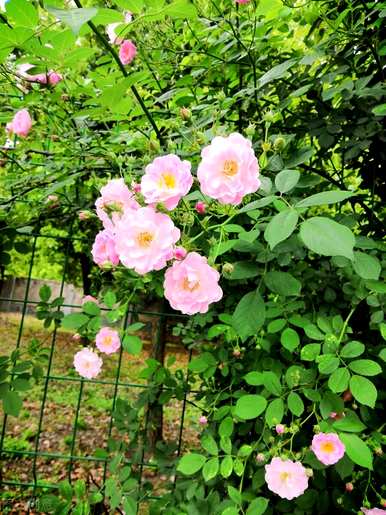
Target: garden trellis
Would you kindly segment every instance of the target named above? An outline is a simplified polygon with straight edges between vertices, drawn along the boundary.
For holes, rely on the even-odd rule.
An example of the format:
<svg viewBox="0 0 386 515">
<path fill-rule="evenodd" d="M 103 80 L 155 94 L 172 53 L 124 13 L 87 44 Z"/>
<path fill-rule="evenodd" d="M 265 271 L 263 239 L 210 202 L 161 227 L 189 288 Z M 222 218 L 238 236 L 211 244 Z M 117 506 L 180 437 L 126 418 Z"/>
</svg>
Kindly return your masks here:
<svg viewBox="0 0 386 515">
<path fill-rule="evenodd" d="M 3 414 L 1 426 L 0 449 L 1 462 L 0 485 L 11 490 L 29 488 L 32 508 L 35 499 L 41 492 L 58 488 L 58 483 L 47 478 L 40 469 L 43 460 L 64 464 L 67 480 L 73 481 L 74 464 L 79 462 L 94 463 L 103 468 L 102 478 L 104 482 L 108 476 L 108 456 L 83 455 L 76 452 L 79 420 L 85 386 L 101 385 L 111 387 L 112 394 L 109 413 L 109 420 L 105 430 L 106 442 L 112 435 L 114 412 L 120 391 L 125 393 L 135 390 L 141 391 L 150 388 L 151 385 L 128 382 L 121 375 L 121 369 L 124 352 L 122 346 L 118 355 L 114 380 L 107 380 L 102 378 L 89 380 L 76 375 L 56 375 L 52 370 L 55 353 L 60 351 L 56 347 L 57 337 L 57 327 L 49 331 L 48 358 L 44 366 L 44 373 L 39 382 L 41 392 L 39 409 L 35 419 L 29 419 L 29 423 L 37 422 L 37 430 L 33 440 L 33 450 L 23 450 L 7 445 L 7 436 L 9 435 L 10 415 Z M 41 446 L 50 387 L 54 382 L 60 382 L 64 384 L 76 384 L 78 388 L 76 404 L 71 423 L 70 441 L 67 452 L 45 452 Z M 14 344 L 14 350 L 21 350 L 25 344 L 23 337 L 26 316 L 29 308 L 36 308 L 40 303 L 31 299 L 30 290 L 36 247 L 39 239 L 60 239 L 65 249 L 63 258 L 59 297 L 63 295 L 68 269 L 69 243 L 82 238 L 74 236 L 70 228 L 66 237 L 37 232 L 28 234 L 19 234 L 18 239 L 30 243 L 30 253 L 28 257 L 28 276 L 26 280 L 24 298 L 6 297 L 0 296 L 0 302 L 20 306 L 20 317 L 17 338 Z M 145 410 L 142 441 L 142 459 L 135 464 L 139 473 L 138 489 L 139 509 L 142 503 L 151 498 L 155 499 L 158 497 L 141 491 L 143 479 L 143 472 L 147 469 L 156 469 L 157 465 L 146 459 L 145 450 L 147 443 L 150 408 Z M 122 328 L 124 332 L 132 319 L 141 315 L 155 319 L 157 328 L 163 323 L 163 319 L 180 317 L 183 321 L 186 317 L 182 315 L 154 311 L 136 310 L 134 306 L 128 304 L 122 322 Z M 186 390 L 181 405 L 176 442 L 178 456 L 181 452 L 188 392 Z M 12 460 L 22 459 L 29 477 L 25 480 L 10 478 L 7 469 Z M 16 379 L 23 371 L 23 367 L 18 367 L 18 360 L 14 359 L 12 366 L 12 379 Z M 61 303 L 57 308 L 57 313 L 62 308 L 81 309 L 81 305 Z M 156 330 L 156 338 L 165 338 L 165 332 Z M 162 346 L 165 342 L 157 341 Z M 127 459 L 126 464 L 132 463 Z M 109 312 L 105 306 L 104 311 Z"/>
</svg>

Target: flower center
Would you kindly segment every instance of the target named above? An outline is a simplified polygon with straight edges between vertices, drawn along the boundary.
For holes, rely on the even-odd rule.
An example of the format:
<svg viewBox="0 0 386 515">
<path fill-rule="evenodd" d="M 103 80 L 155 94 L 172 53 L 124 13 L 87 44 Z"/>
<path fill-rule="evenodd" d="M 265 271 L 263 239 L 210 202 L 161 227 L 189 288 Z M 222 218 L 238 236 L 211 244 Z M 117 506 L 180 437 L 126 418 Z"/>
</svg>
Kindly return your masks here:
<svg viewBox="0 0 386 515">
<path fill-rule="evenodd" d="M 288 472 L 282 472 L 281 474 L 280 472 L 280 477 L 281 481 L 286 482 L 289 478 L 290 480 L 291 474 Z"/>
<path fill-rule="evenodd" d="M 166 172 L 162 174 L 160 179 L 159 181 L 159 185 L 160 187 L 164 186 L 169 189 L 171 189 L 175 188 L 176 184 L 176 180 L 174 174 L 173 176 L 170 172 Z"/>
<path fill-rule="evenodd" d="M 107 214 L 110 215 L 115 212 L 117 212 L 121 214 L 123 213 L 123 203 L 119 201 L 113 201 L 115 202 L 111 202 L 104 205 L 104 209 Z"/>
<path fill-rule="evenodd" d="M 189 280 L 186 276 L 183 280 L 183 284 L 182 285 L 183 289 L 191 292 L 195 291 L 199 286 L 199 281 L 189 281 Z"/>
<path fill-rule="evenodd" d="M 153 236 L 150 232 L 146 232 L 146 231 L 138 234 L 136 239 L 137 239 L 138 244 L 142 247 L 149 247 L 151 243 L 153 240 Z"/>
<path fill-rule="evenodd" d="M 104 343 L 106 346 L 110 346 L 112 343 L 112 337 L 110 336 L 106 336 L 104 339 Z"/>
<path fill-rule="evenodd" d="M 238 172 L 238 163 L 234 160 L 226 160 L 224 163 L 222 173 L 223 171 L 223 174 L 229 177 L 231 177 L 237 174 Z"/>
<path fill-rule="evenodd" d="M 331 442 L 325 442 L 321 444 L 321 450 L 324 452 L 329 453 L 334 452 L 335 448 L 334 444 Z"/>
</svg>

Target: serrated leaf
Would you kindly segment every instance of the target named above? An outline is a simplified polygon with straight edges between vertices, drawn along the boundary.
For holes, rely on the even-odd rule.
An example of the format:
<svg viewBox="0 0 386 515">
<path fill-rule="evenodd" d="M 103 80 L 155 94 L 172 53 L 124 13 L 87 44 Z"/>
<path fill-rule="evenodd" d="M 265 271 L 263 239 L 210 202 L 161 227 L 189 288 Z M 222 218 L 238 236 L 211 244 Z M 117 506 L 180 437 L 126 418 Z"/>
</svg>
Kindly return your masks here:
<svg viewBox="0 0 386 515">
<path fill-rule="evenodd" d="M 300 172 L 296 170 L 290 170 L 286 169 L 277 174 L 275 178 L 275 185 L 277 189 L 280 193 L 285 193 L 289 191 L 295 187 L 298 182 L 300 178 Z"/>
<path fill-rule="evenodd" d="M 289 393 L 287 401 L 289 410 L 294 414 L 294 415 L 299 417 L 304 411 L 304 404 L 300 396 L 295 392 L 291 392 Z"/>
<path fill-rule="evenodd" d="M 236 416 L 244 420 L 247 420 L 256 418 L 265 410 L 267 403 L 266 399 L 259 395 L 244 395 L 237 400 L 234 412 Z"/>
<path fill-rule="evenodd" d="M 343 433 L 339 433 L 339 437 L 344 444 L 346 449 L 346 453 L 351 460 L 355 463 L 361 466 L 371 470 L 373 469 L 373 461 L 372 454 L 370 449 L 361 438 L 354 434 L 345 433 L 341 432 Z"/>
<path fill-rule="evenodd" d="M 382 373 L 382 369 L 380 365 L 376 362 L 372 360 L 364 359 L 361 359 L 350 362 L 349 367 L 354 373 L 366 376 L 374 376 Z"/>
<path fill-rule="evenodd" d="M 300 236 L 306 247 L 318 254 L 326 256 L 344 256 L 351 260 L 354 258 L 353 249 L 355 242 L 355 238 L 351 230 L 345 226 L 327 218 L 321 217 L 313 217 L 302 223 L 300 229 Z"/>
<path fill-rule="evenodd" d="M 277 214 L 271 219 L 266 228 L 264 234 L 264 238 L 268 243 L 271 249 L 274 249 L 277 244 L 286 239 L 292 234 L 296 227 L 298 220 L 298 213 L 294 209 L 290 208 L 282 211 Z"/>
<path fill-rule="evenodd" d="M 283 296 L 296 296 L 300 294 L 301 288 L 302 286 L 299 280 L 287 272 L 272 271 L 266 273 L 264 277 L 264 281 L 267 287 L 273 292 Z"/>
<path fill-rule="evenodd" d="M 374 409 L 377 398 L 377 392 L 376 388 L 372 382 L 366 378 L 358 375 L 353 375 L 350 380 L 350 389 L 353 396 L 360 403 L 370 407 Z"/>
<path fill-rule="evenodd" d="M 329 378 L 328 383 L 329 388 L 335 393 L 340 393 L 346 390 L 348 386 L 350 378 L 350 374 L 346 368 L 341 367 L 334 371 Z"/>
<path fill-rule="evenodd" d="M 254 291 L 248 293 L 241 298 L 232 316 L 232 326 L 241 338 L 243 341 L 249 336 L 255 335 L 262 326 L 265 320 L 265 306 L 262 298 L 258 291 Z"/>
</svg>

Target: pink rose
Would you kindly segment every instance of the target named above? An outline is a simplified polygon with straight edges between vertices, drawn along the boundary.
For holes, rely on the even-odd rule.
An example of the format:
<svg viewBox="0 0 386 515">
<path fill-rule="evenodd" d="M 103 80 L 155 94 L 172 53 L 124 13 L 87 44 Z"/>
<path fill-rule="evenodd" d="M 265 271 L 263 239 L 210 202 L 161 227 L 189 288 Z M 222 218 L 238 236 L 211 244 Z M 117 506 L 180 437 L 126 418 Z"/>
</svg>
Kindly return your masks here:
<svg viewBox="0 0 386 515">
<path fill-rule="evenodd" d="M 22 109 L 16 113 L 12 121 L 6 125 L 6 131 L 10 134 L 14 134 L 18 136 L 23 138 L 27 136 L 32 126 L 32 120 L 27 109 Z"/>
<path fill-rule="evenodd" d="M 117 28 L 124 24 L 119 22 L 118 23 L 114 23 L 107 25 L 106 30 L 107 36 L 108 34 L 109 42 L 112 44 L 120 45 L 123 41 L 123 39 L 117 35 Z M 132 13 L 126 11 L 125 16 L 125 23 L 128 23 L 132 21 Z"/>
<path fill-rule="evenodd" d="M 198 201 L 195 205 L 195 209 L 198 214 L 205 214 L 206 210 L 206 206 L 204 202 L 200 201 Z"/>
<path fill-rule="evenodd" d="M 201 416 L 199 419 L 199 424 L 204 426 L 207 425 L 208 421 L 206 416 Z"/>
<path fill-rule="evenodd" d="M 86 303 L 87 302 L 91 302 L 98 303 L 98 300 L 94 297 L 90 295 L 87 295 L 83 297 L 81 301 L 82 305 Z"/>
<path fill-rule="evenodd" d="M 173 257 L 178 260 L 181 260 L 185 258 L 187 254 L 187 252 L 185 248 L 181 247 L 175 247 Z"/>
<path fill-rule="evenodd" d="M 96 345 L 98 349 L 102 352 L 106 354 L 111 354 L 115 352 L 120 348 L 121 344 L 119 335 L 117 331 L 112 329 L 108 327 L 102 327 L 96 336 Z"/>
<path fill-rule="evenodd" d="M 168 215 L 162 213 L 158 213 L 151 207 L 143 207 L 136 210 L 126 212 L 116 225 L 116 248 L 122 264 L 128 268 L 132 268 L 139 274 L 144 274 L 153 270 L 159 270 L 165 267 L 167 261 L 173 257 L 174 244 L 180 239 L 180 230 L 176 228 Z"/>
<path fill-rule="evenodd" d="M 268 488 L 282 498 L 290 500 L 299 496 L 302 495 L 308 486 L 308 477 L 306 473 L 306 470 L 300 462 L 294 462 L 290 460 L 283 460 L 277 457 L 272 459 L 270 464 L 265 465 L 265 478 Z"/>
<path fill-rule="evenodd" d="M 152 204 L 162 202 L 168 210 L 174 209 L 178 204 L 181 198 L 188 193 L 193 183 L 193 179 L 191 173 L 191 164 L 187 161 L 181 161 L 179 157 L 173 154 L 158 157 L 151 163 L 147 167 L 141 181 L 141 191 L 145 199 L 145 203 Z"/>
<path fill-rule="evenodd" d="M 278 424 L 275 426 L 275 430 L 277 434 L 283 434 L 285 430 L 285 426 L 282 424 Z"/>
<path fill-rule="evenodd" d="M 33 64 L 26 63 L 18 66 L 17 71 L 24 79 L 30 82 L 36 82 L 42 84 L 47 84 L 54 86 L 63 79 L 62 75 L 52 70 L 51 70 L 46 73 L 32 74 L 27 73 L 31 68 L 35 68 Z"/>
<path fill-rule="evenodd" d="M 366 515 L 382 515 L 386 513 L 386 510 L 381 509 L 377 508 L 367 509 L 363 507 L 362 506 L 361 511 Z"/>
<path fill-rule="evenodd" d="M 49 71 L 48 74 L 48 83 L 53 86 L 54 86 L 58 83 L 63 79 L 62 75 L 58 73 L 53 71 Z"/>
<path fill-rule="evenodd" d="M 137 49 L 134 43 L 130 40 L 125 40 L 121 43 L 119 51 L 119 57 L 123 65 L 127 65 L 131 63 L 135 57 L 137 52 Z"/>
<path fill-rule="evenodd" d="M 336 463 L 344 456 L 345 452 L 345 446 L 341 441 L 336 433 L 317 433 L 313 438 L 311 448 L 314 453 L 320 462 L 326 465 L 331 465 Z"/>
<path fill-rule="evenodd" d="M 171 267 L 166 270 L 164 284 L 165 296 L 173 308 L 189 315 L 200 313 L 206 313 L 211 303 L 219 301 L 222 297 L 223 293 L 218 283 L 220 276 L 216 270 L 208 265 L 207 259 L 195 252 L 187 253 L 187 255 L 183 261 L 175 261 Z"/>
<path fill-rule="evenodd" d="M 110 265 L 116 266 L 119 262 L 119 258 L 116 249 L 115 241 L 112 233 L 107 230 L 104 230 L 99 232 L 96 236 L 92 249 L 92 253 L 93 259 L 95 263 L 102 267 L 106 265 Z"/>
<path fill-rule="evenodd" d="M 88 379 L 93 379 L 100 373 L 103 362 L 101 358 L 95 352 L 88 348 L 85 348 L 75 354 L 74 359 L 74 366 L 79 375 Z"/>
<path fill-rule="evenodd" d="M 123 178 L 110 180 L 107 184 L 100 189 L 101 197 L 98 198 L 95 203 L 97 215 L 102 222 L 105 229 L 113 231 L 115 223 L 120 220 L 124 212 L 128 209 L 138 209 L 140 206 L 135 199 L 133 194 L 126 185 Z"/>
<path fill-rule="evenodd" d="M 252 193 L 258 190 L 260 186 L 259 173 L 259 166 L 253 150 L 251 142 L 238 133 L 234 133 L 227 137 L 216 137 L 212 140 L 211 144 L 203 149 L 201 153 L 202 159 L 197 172 L 197 176 L 203 193 L 218 200 L 221 204 L 231 204 L 236 205 L 240 203 L 245 195 Z"/>
</svg>

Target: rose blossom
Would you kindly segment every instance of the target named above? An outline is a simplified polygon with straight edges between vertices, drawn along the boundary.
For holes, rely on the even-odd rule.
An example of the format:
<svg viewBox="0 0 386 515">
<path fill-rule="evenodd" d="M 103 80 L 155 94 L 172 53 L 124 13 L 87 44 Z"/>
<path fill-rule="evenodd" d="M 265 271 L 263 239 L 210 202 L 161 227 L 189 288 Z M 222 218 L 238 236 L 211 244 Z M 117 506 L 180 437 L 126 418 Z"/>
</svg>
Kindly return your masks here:
<svg viewBox="0 0 386 515">
<path fill-rule="evenodd" d="M 94 262 L 100 266 L 103 266 L 108 264 L 117 265 L 119 262 L 119 257 L 116 251 L 115 241 L 113 236 L 111 232 L 107 230 L 104 230 L 99 232 L 96 236 L 92 249 L 92 254 Z"/>
<path fill-rule="evenodd" d="M 306 470 L 300 462 L 294 462 L 290 460 L 283 460 L 280 458 L 274 457 L 270 464 L 265 465 L 265 478 L 268 488 L 273 492 L 286 499 L 291 500 L 303 494 L 308 486 L 308 477 L 306 473 Z"/>
<path fill-rule="evenodd" d="M 34 68 L 34 64 L 26 63 L 18 66 L 17 71 L 22 78 L 30 82 L 36 82 L 42 84 L 48 84 L 54 86 L 63 79 L 62 75 L 52 70 L 51 70 L 46 73 L 32 74 L 26 73 L 32 68 Z"/>
<path fill-rule="evenodd" d="M 206 416 L 201 416 L 199 419 L 199 424 L 202 425 L 207 425 L 208 421 Z"/>
<path fill-rule="evenodd" d="M 87 295 L 83 297 L 81 301 L 82 305 L 86 303 L 87 302 L 92 302 L 96 303 L 99 301 L 96 298 L 90 295 Z"/>
<path fill-rule="evenodd" d="M 32 126 L 32 120 L 27 109 L 22 109 L 15 114 L 13 120 L 6 125 L 6 131 L 10 134 L 14 134 L 18 136 L 23 138 L 27 136 Z"/>
<path fill-rule="evenodd" d="M 198 214 L 205 214 L 206 210 L 206 206 L 204 202 L 200 201 L 198 201 L 195 205 L 195 209 Z"/>
<path fill-rule="evenodd" d="M 207 259 L 195 252 L 187 253 L 187 255 L 183 261 L 175 261 L 171 267 L 166 270 L 164 283 L 165 295 L 173 309 L 180 311 L 185 314 L 207 313 L 210 303 L 219 301 L 222 297 L 223 293 L 218 283 L 220 275 L 216 270 L 208 265 Z"/>
<path fill-rule="evenodd" d="M 116 226 L 116 249 L 122 264 L 128 268 L 132 268 L 139 274 L 144 274 L 153 270 L 159 270 L 165 267 L 167 261 L 173 257 L 174 244 L 180 239 L 180 230 L 176 228 L 168 215 L 156 212 L 152 207 L 144 207 L 125 213 Z"/>
<path fill-rule="evenodd" d="M 339 438 L 337 434 L 333 433 L 317 433 L 313 438 L 311 447 L 318 460 L 325 465 L 331 465 L 337 463 L 343 456 L 345 452 L 345 447 Z"/>
<path fill-rule="evenodd" d="M 386 510 L 385 510 L 378 508 L 367 509 L 363 507 L 362 506 L 361 511 L 366 515 L 382 515 L 386 513 Z"/>
<path fill-rule="evenodd" d="M 233 133 L 227 137 L 218 136 L 214 138 L 209 146 L 205 147 L 201 153 L 202 159 L 197 171 L 197 175 L 202 192 L 210 197 L 217 199 L 221 204 L 231 204 L 236 205 L 240 203 L 245 195 L 256 191 L 260 188 L 259 171 L 259 166 L 253 150 L 251 142 L 238 133 Z"/>
<path fill-rule="evenodd" d="M 186 249 L 180 246 L 179 247 L 175 247 L 174 251 L 173 256 L 175 259 L 180 260 L 184 259 L 186 257 L 187 253 Z"/>
<path fill-rule="evenodd" d="M 191 173 L 191 164 L 187 161 L 181 161 L 177 155 L 169 154 L 169 155 L 158 157 L 151 163 L 146 168 L 141 181 L 141 191 L 145 199 L 145 203 L 152 204 L 162 202 L 168 210 L 174 209 L 177 205 L 182 197 L 188 193 L 193 183 L 193 179 Z"/>
<path fill-rule="evenodd" d="M 123 178 L 111 180 L 104 186 L 100 189 L 101 196 L 97 199 L 95 203 L 97 215 L 102 222 L 105 229 L 113 231 L 115 223 L 119 220 L 127 209 L 137 209 L 140 207 L 134 196 L 125 183 Z"/>
<path fill-rule="evenodd" d="M 282 424 L 278 424 L 275 426 L 275 430 L 277 434 L 283 434 L 285 430 L 285 426 Z"/>
<path fill-rule="evenodd" d="M 132 20 L 132 13 L 126 11 L 124 19 L 124 22 L 113 23 L 106 26 L 106 32 L 109 38 L 109 42 L 112 44 L 120 45 L 123 41 L 123 39 L 119 37 L 116 33 L 116 31 L 117 27 L 118 27 L 124 23 L 130 23 Z"/>
<path fill-rule="evenodd" d="M 102 327 L 96 336 L 96 345 L 98 349 L 102 352 L 106 354 L 111 354 L 115 352 L 120 348 L 121 344 L 119 334 L 117 331 L 112 329 L 108 327 Z"/>
<path fill-rule="evenodd" d="M 97 353 L 88 348 L 85 348 L 75 354 L 74 359 L 74 366 L 79 375 L 88 379 L 92 379 L 96 377 L 99 373 L 101 369 L 103 362 Z"/>
<path fill-rule="evenodd" d="M 134 43 L 130 40 L 125 40 L 121 43 L 119 51 L 119 57 L 123 65 L 127 65 L 131 63 L 135 57 L 137 52 L 137 49 Z"/>
</svg>

